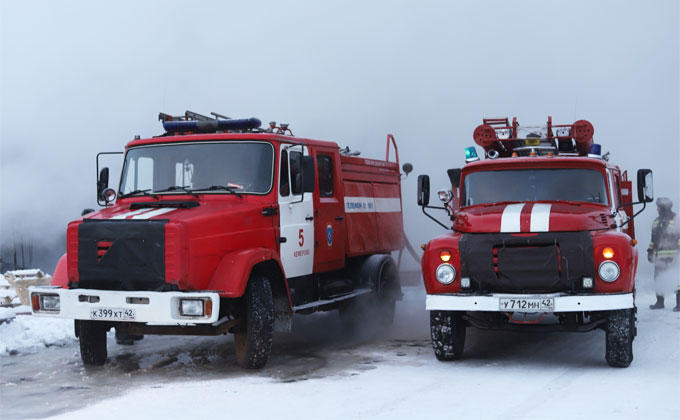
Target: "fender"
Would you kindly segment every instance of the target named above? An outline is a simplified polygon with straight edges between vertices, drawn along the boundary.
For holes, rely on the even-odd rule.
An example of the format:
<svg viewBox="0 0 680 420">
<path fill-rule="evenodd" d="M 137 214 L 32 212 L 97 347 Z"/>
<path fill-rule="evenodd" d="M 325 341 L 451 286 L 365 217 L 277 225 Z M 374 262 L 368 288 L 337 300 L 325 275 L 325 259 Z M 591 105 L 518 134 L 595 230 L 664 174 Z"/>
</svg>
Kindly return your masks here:
<svg viewBox="0 0 680 420">
<path fill-rule="evenodd" d="M 55 269 L 53 277 L 51 283 L 52 286 L 59 286 L 63 288 L 68 288 L 67 258 L 67 254 L 63 254 L 59 260 Z"/>
<path fill-rule="evenodd" d="M 244 294 L 249 278 L 254 266 L 265 261 L 274 261 L 280 269 L 281 273 L 285 273 L 282 266 L 280 259 L 277 253 L 270 249 L 264 248 L 253 248 L 255 249 L 240 250 L 227 253 L 223 256 L 214 272 L 208 285 L 208 290 L 213 290 L 218 291 L 221 297 L 240 297 Z M 283 279 L 289 302 L 292 306 L 292 304 L 288 290 L 288 284 L 284 274 Z"/>
</svg>

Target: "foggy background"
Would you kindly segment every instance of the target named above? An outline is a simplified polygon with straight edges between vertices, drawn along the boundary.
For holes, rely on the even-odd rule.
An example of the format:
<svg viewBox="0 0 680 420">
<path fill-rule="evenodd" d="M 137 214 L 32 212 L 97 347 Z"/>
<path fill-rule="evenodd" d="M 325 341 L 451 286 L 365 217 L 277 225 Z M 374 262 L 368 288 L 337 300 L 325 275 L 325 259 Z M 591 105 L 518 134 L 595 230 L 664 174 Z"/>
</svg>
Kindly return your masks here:
<svg viewBox="0 0 680 420">
<path fill-rule="evenodd" d="M 654 170 L 655 196 L 670 196 L 678 210 L 680 118 L 679 11 L 678 1 L 481 1 L 452 4 L 448 2 L 347 1 L 149 2 L 0 1 L 0 249 L 3 262 L 11 262 L 16 244 L 24 244 L 24 264 L 52 272 L 65 247 L 65 226 L 87 207 L 95 208 L 95 154 L 102 151 L 120 151 L 136 134 L 145 137 L 162 134 L 158 111 L 179 115 L 188 109 L 204 114 L 214 111 L 233 117 L 251 117 L 288 123 L 297 136 L 331 140 L 361 151 L 363 157 L 384 159 L 386 133 L 396 136 L 401 162 L 410 161 L 416 169 L 403 183 L 405 230 L 414 247 L 445 231 L 422 215 L 415 198 L 416 175 L 426 173 L 432 176 L 432 190 L 449 186 L 445 169 L 464 166 L 464 148 L 473 145 L 472 132 L 484 117 L 517 117 L 521 125 L 541 125 L 550 114 L 557 125 L 587 119 L 595 126 L 595 139 L 632 178 L 640 167 Z M 641 254 L 639 273 L 652 274 L 645 257 L 656 209 L 653 204 L 635 221 Z M 404 256 L 406 268 L 418 268 L 408 256 Z"/>
</svg>

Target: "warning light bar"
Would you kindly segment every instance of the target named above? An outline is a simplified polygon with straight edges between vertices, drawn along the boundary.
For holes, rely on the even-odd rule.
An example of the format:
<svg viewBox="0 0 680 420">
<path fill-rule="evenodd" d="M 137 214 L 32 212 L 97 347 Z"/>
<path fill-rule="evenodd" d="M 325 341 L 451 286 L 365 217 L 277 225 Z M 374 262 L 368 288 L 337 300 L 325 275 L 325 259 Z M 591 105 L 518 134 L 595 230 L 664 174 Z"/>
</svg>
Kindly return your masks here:
<svg viewBox="0 0 680 420">
<path fill-rule="evenodd" d="M 497 152 L 499 157 L 509 157 L 516 153 L 520 156 L 528 156 L 532 152 L 538 155 L 571 155 L 586 156 L 590 153 L 593 142 L 594 129 L 592 124 L 585 120 L 579 120 L 572 124 L 560 125 L 553 125 L 550 115 L 546 125 L 537 127 L 528 127 L 520 126 L 515 116 L 510 124 L 509 118 L 483 118 L 483 124 L 478 126 L 473 133 L 473 138 L 478 145 L 482 146 L 488 156 L 490 151 Z"/>
<path fill-rule="evenodd" d="M 256 118 L 248 118 L 246 119 L 220 119 L 198 120 L 163 121 L 163 126 L 166 132 L 197 132 L 204 133 L 220 131 L 245 131 L 259 128 L 262 122 Z"/>
</svg>

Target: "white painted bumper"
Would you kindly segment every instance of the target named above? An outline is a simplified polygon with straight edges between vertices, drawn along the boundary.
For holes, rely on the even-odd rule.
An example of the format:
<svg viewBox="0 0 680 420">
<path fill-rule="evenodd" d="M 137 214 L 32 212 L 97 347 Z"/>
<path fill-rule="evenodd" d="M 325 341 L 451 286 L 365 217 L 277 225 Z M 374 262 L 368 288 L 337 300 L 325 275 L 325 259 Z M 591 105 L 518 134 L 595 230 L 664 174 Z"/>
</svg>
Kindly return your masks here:
<svg viewBox="0 0 680 420">
<path fill-rule="evenodd" d="M 571 312 L 625 309 L 634 307 L 633 293 L 623 293 L 621 294 L 583 295 L 549 294 L 533 295 L 502 294 L 482 295 L 427 295 L 426 302 L 426 310 L 475 311 L 509 312 L 499 307 L 501 298 L 525 299 L 554 298 L 554 312 Z M 522 310 L 522 312 L 541 312 L 536 310 Z"/>
<path fill-rule="evenodd" d="M 137 322 L 161 325 L 177 325 L 213 323 L 218 320 L 219 308 L 219 294 L 214 292 L 159 292 L 137 291 L 116 291 L 85 289 L 65 289 L 46 287 L 30 287 L 31 297 L 35 294 L 50 294 L 59 296 L 60 306 L 59 311 L 37 311 L 32 308 L 33 314 L 37 316 L 55 317 L 82 320 L 90 320 L 92 309 L 133 309 L 135 313 L 134 321 L 123 320 L 127 322 Z M 199 298 L 212 301 L 212 315 L 203 317 L 192 317 L 180 315 L 180 299 Z M 149 303 L 134 303 L 143 301 Z"/>
</svg>

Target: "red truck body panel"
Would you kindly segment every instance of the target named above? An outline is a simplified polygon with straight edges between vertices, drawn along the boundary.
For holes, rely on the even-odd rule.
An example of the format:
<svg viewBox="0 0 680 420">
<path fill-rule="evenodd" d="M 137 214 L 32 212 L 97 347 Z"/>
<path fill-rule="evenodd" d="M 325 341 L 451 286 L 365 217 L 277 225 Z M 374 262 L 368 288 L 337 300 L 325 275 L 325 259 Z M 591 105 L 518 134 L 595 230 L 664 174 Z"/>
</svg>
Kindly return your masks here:
<svg viewBox="0 0 680 420">
<path fill-rule="evenodd" d="M 179 193 L 155 193 L 159 200 L 146 196 L 120 197 L 114 205 L 86 215 L 70 224 L 67 233 L 67 252 L 65 262 L 68 281 L 55 274 L 55 284 L 78 284 L 78 229 L 83 220 L 132 220 L 165 221 L 165 274 L 167 283 L 175 285 L 181 290 L 215 290 L 225 297 L 241 296 L 253 265 L 262 260 L 273 260 L 283 270 L 279 254 L 282 246 L 276 240 L 280 236 L 279 213 L 263 218 L 263 208 L 278 208 L 280 159 L 275 159 L 273 187 L 269 193 L 261 195 L 201 194 L 197 197 Z M 168 136 L 135 140 L 127 144 L 126 151 L 137 147 L 184 143 L 243 141 L 262 141 L 273 145 L 277 157 L 284 146 L 301 145 L 308 148 L 310 157 L 327 156 L 333 161 L 334 194 L 328 197 L 320 196 L 318 175 L 313 195 L 315 224 L 313 273 L 319 273 L 342 269 L 348 258 L 394 251 L 403 248 L 403 226 L 399 169 L 397 163 L 340 155 L 337 143 L 272 134 L 234 133 L 194 135 Z M 146 208 L 144 204 L 152 205 L 157 201 L 180 200 L 195 201 L 199 205 L 189 208 Z M 101 242 L 100 253 L 105 253 L 109 242 Z"/>
</svg>

